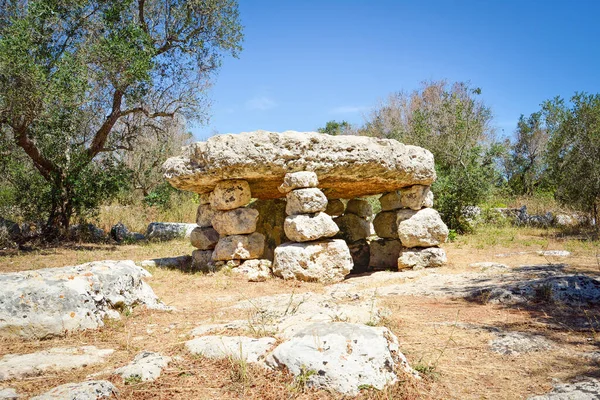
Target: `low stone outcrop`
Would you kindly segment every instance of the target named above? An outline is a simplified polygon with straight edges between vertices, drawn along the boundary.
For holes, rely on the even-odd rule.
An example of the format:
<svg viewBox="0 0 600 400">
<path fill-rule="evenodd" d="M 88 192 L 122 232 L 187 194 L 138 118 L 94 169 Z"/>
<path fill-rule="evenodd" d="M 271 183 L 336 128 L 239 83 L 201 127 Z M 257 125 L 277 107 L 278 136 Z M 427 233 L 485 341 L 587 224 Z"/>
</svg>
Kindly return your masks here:
<svg viewBox="0 0 600 400">
<path fill-rule="evenodd" d="M 30 400 L 93 400 L 118 398 L 119 392 L 115 386 L 110 381 L 98 380 L 96 381 L 89 381 L 78 383 L 70 383 L 59 386 L 43 394 L 31 398 Z"/>
<path fill-rule="evenodd" d="M 215 359 L 232 358 L 238 360 L 243 360 L 252 363 L 258 362 L 270 349 L 276 342 L 275 338 L 268 337 L 258 338 L 254 338 L 242 336 L 202 336 L 186 342 L 185 346 L 190 353 L 203 356 L 203 357 Z"/>
<path fill-rule="evenodd" d="M 136 378 L 142 381 L 153 381 L 160 377 L 162 370 L 167 367 L 171 360 L 171 358 L 154 352 L 142 351 L 136 355 L 133 361 L 126 365 L 115 370 L 114 374 L 121 376 L 125 380 L 132 378 Z"/>
<path fill-rule="evenodd" d="M 149 240 L 165 241 L 180 238 L 189 238 L 192 231 L 196 226 L 195 224 L 166 222 L 153 222 L 148 225 L 146 233 L 146 238 Z"/>
<path fill-rule="evenodd" d="M 141 278 L 152 276 L 132 261 L 98 261 L 71 267 L 53 268 L 11 273 L 0 274 L 0 336 L 18 336 L 29 339 L 38 339 L 60 335 L 70 331 L 94 328 L 104 325 L 104 318 L 118 318 L 120 310 L 140 305 L 155 309 L 168 309 L 158 299 L 150 287 Z"/>
</svg>

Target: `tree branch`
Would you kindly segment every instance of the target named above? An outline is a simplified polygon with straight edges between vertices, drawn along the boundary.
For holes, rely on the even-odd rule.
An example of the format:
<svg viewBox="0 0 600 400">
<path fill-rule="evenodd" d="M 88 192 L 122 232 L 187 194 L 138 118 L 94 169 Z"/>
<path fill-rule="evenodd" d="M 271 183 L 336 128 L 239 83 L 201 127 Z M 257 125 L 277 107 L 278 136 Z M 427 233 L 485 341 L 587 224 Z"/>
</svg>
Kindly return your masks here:
<svg viewBox="0 0 600 400">
<path fill-rule="evenodd" d="M 121 116 L 121 105 L 123 96 L 123 92 L 117 89 L 113 95 L 112 109 L 110 114 L 106 118 L 104 122 L 95 135 L 90 146 L 87 151 L 88 158 L 91 160 L 103 149 L 105 144 L 112 129 L 117 121 Z"/>
<path fill-rule="evenodd" d="M 31 159 L 33 161 L 34 165 L 45 179 L 49 181 L 51 180 L 51 173 L 57 171 L 56 166 L 49 160 L 43 156 L 35 144 L 27 135 L 27 129 L 22 127 L 18 129 L 13 128 L 15 133 L 15 141 L 18 146 L 22 148 Z"/>
</svg>

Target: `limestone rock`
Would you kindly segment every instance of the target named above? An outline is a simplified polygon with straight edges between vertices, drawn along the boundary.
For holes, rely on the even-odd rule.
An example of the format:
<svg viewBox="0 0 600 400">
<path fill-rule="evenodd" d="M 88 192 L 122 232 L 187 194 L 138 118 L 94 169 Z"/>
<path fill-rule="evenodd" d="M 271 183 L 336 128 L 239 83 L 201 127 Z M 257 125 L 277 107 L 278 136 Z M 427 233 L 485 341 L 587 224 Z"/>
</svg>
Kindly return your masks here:
<svg viewBox="0 0 600 400">
<path fill-rule="evenodd" d="M 214 189 L 210 195 L 210 201 L 211 207 L 215 210 L 229 210 L 245 206 L 251 201 L 251 191 L 248 182 L 244 180 L 233 179 L 231 180 L 223 180 L 215 184 Z"/>
<path fill-rule="evenodd" d="M 84 347 L 55 348 L 27 354 L 10 354 L 6 355 L 0 359 L 0 381 L 12 379 L 21 379 L 27 377 L 39 376 L 49 372 L 55 372 L 74 369 L 102 363 L 115 351 L 111 349 L 99 349 L 94 346 L 82 346 Z"/>
<path fill-rule="evenodd" d="M 260 339 L 242 336 L 202 336 L 186 342 L 185 346 L 192 354 L 196 354 L 208 358 L 214 359 L 231 358 L 239 360 L 241 359 L 251 363 L 255 363 L 266 354 L 275 343 L 276 339 L 269 337 L 258 338 Z"/>
<path fill-rule="evenodd" d="M 370 265 L 375 269 L 387 269 L 396 270 L 398 267 L 398 259 L 402 250 L 403 250 L 401 242 L 398 240 L 392 240 L 381 239 L 370 242 Z"/>
<path fill-rule="evenodd" d="M 322 212 L 326 210 L 327 206 L 327 198 L 319 188 L 309 188 L 307 189 L 299 189 L 289 192 L 286 197 L 287 200 L 286 211 L 287 215 L 305 214 Z"/>
<path fill-rule="evenodd" d="M 234 235 L 223 237 L 220 239 L 214 250 L 212 257 L 214 261 L 241 260 L 261 258 L 264 251 L 265 243 L 265 236 L 256 232 L 249 235 Z"/>
<path fill-rule="evenodd" d="M 351 243 L 364 239 L 370 236 L 370 223 L 365 219 L 355 214 L 345 212 L 347 213 L 333 220 L 337 225 L 339 227 L 340 235 L 346 242 Z"/>
<path fill-rule="evenodd" d="M 5 389 L 0 389 L 0 400 L 18 400 L 21 396 L 18 395 L 15 389 L 11 388 L 3 388 Z"/>
<path fill-rule="evenodd" d="M 329 215 L 333 217 L 335 217 L 339 216 L 343 214 L 345 210 L 345 206 L 343 202 L 339 199 L 328 199 L 328 203 L 325 212 Z"/>
<path fill-rule="evenodd" d="M 425 247 L 436 246 L 446 241 L 449 232 L 447 227 L 439 216 L 438 212 L 430 208 L 424 208 L 409 218 L 401 221 L 401 214 L 398 215 L 398 234 L 403 246 L 410 248 L 415 247 Z"/>
<path fill-rule="evenodd" d="M 78 383 L 69 383 L 56 387 L 45 393 L 31 398 L 30 400 L 93 400 L 118 398 L 119 392 L 111 382 L 102 380 L 96 381 L 89 381 Z"/>
<path fill-rule="evenodd" d="M 273 261 L 274 253 L 275 248 L 285 242 L 289 241 L 284 232 L 284 222 L 287 215 L 285 211 L 286 203 L 285 199 L 273 199 L 269 200 L 256 200 L 247 207 L 256 209 L 259 213 L 256 232 L 265 235 L 265 248 L 263 258 Z"/>
<path fill-rule="evenodd" d="M 518 355 L 523 353 L 533 352 L 552 349 L 553 344 L 542 336 L 523 332 L 505 332 L 497 334 L 497 338 L 490 341 L 490 347 L 492 351 L 506 355 Z"/>
<path fill-rule="evenodd" d="M 423 185 L 413 185 L 413 186 L 405 188 L 400 189 L 401 194 L 401 198 L 402 208 L 409 208 L 413 210 L 419 210 L 424 207 L 424 204 L 429 201 L 428 196 L 429 191 L 430 193 L 430 187 Z"/>
<path fill-rule="evenodd" d="M 482 272 L 491 271 L 507 271 L 510 267 L 504 264 L 493 262 L 478 262 L 476 263 L 472 263 L 468 265 L 469 267 L 473 268 L 477 268 L 481 270 Z"/>
<path fill-rule="evenodd" d="M 213 250 L 194 250 L 192 253 L 192 261 L 191 268 L 193 271 L 210 272 L 214 272 L 212 265 L 212 258 Z"/>
<path fill-rule="evenodd" d="M 432 191 L 430 189 L 427 193 L 423 202 L 423 207 L 428 208 L 432 208 L 434 205 L 434 195 Z"/>
<path fill-rule="evenodd" d="M 309 171 L 301 171 L 299 172 L 287 173 L 284 178 L 283 184 L 279 186 L 278 190 L 282 193 L 287 193 L 294 189 L 305 188 L 316 188 L 319 182 L 316 173 Z"/>
<path fill-rule="evenodd" d="M 320 212 L 316 214 L 306 214 L 290 215 L 285 219 L 284 230 L 287 237 L 291 240 L 297 242 L 304 242 L 331 237 L 337 234 L 339 230 L 338 226 L 329 215 L 323 212 Z"/>
<path fill-rule="evenodd" d="M 201 193 L 203 194 L 198 194 L 198 202 L 200 205 L 209 204 L 210 204 L 210 193 Z"/>
<path fill-rule="evenodd" d="M 104 325 L 103 320 L 108 317 L 119 318 L 119 310 L 137 305 L 144 305 L 149 308 L 160 309 L 169 309 L 160 302 L 150 287 L 141 278 L 152 276 L 132 261 L 98 261 L 70 267 L 52 268 L 0 274 L 0 336 L 17 336 L 30 339 L 40 339 L 64 334 L 65 332 L 99 327 Z"/>
<path fill-rule="evenodd" d="M 196 228 L 196 224 L 160 222 L 153 222 L 148 225 L 146 233 L 146 239 L 151 240 L 166 241 L 181 238 L 186 238 L 190 237 L 192 230 Z"/>
<path fill-rule="evenodd" d="M 360 199 L 352 199 L 347 203 L 345 212 L 354 214 L 366 219 L 371 217 L 373 213 L 372 206 L 368 201 Z"/>
<path fill-rule="evenodd" d="M 212 222 L 213 227 L 219 234 L 224 236 L 242 234 L 249 234 L 255 232 L 258 220 L 259 214 L 257 210 L 250 208 L 236 208 L 236 209 L 225 211 L 217 211 L 213 217 Z"/>
<path fill-rule="evenodd" d="M 385 211 L 377 214 L 373 221 L 373 225 L 376 233 L 380 238 L 397 239 L 398 237 L 397 211 Z"/>
<path fill-rule="evenodd" d="M 218 232 L 214 228 L 210 227 L 197 227 L 192 230 L 190 237 L 191 244 L 196 248 L 202 250 L 209 250 L 214 249 L 220 237 Z"/>
<path fill-rule="evenodd" d="M 554 385 L 553 389 L 549 394 L 530 397 L 527 400 L 594 400 L 600 398 L 600 382 L 598 379 L 590 378 L 585 378 L 587 379 L 572 383 L 561 383 Z"/>
<path fill-rule="evenodd" d="M 432 247 L 430 248 L 418 249 L 420 248 L 406 249 L 402 250 L 398 259 L 398 269 L 400 270 L 410 268 L 415 269 L 419 269 L 433 267 L 439 267 L 444 266 L 447 262 L 447 257 L 444 249 Z"/>
<path fill-rule="evenodd" d="M 143 234 L 134 232 L 130 232 L 129 229 L 122 223 L 120 222 L 111 227 L 110 233 L 110 237 L 118 243 L 127 242 L 135 242 L 144 240 L 147 238 Z"/>
<path fill-rule="evenodd" d="M 398 363 L 404 370 L 410 370 L 406 359 L 399 351 L 398 341 L 394 334 L 386 328 L 339 322 L 321 322 L 307 326 L 289 340 L 281 344 L 267 357 L 266 364 L 272 368 L 281 368 L 285 366 L 293 375 L 298 376 L 310 371 L 316 372 L 306 378 L 309 387 L 336 391 L 346 395 L 357 395 L 363 385 L 381 390 L 398 379 L 393 370 Z"/>
<path fill-rule="evenodd" d="M 349 244 L 349 248 L 353 262 L 353 268 L 351 273 L 355 274 L 362 273 L 369 271 L 370 259 L 370 247 L 368 242 L 364 239 L 363 239 L 356 242 Z"/>
<path fill-rule="evenodd" d="M 263 199 L 284 197 L 278 189 L 287 173 L 301 171 L 313 171 L 318 175 L 319 185 L 330 199 L 353 198 L 394 191 L 400 188 L 416 184 L 429 185 L 435 180 L 434 160 L 430 152 L 420 147 L 405 145 L 393 140 L 359 136 L 334 136 L 313 132 L 277 132 L 257 131 L 249 133 L 218 135 L 208 138 L 206 142 L 200 142 L 189 146 L 181 156 L 168 159 L 163 166 L 164 175 L 174 187 L 199 193 L 209 193 L 221 179 L 243 179 L 248 181 L 254 197 Z"/>
<path fill-rule="evenodd" d="M 246 276 L 249 282 L 261 282 L 266 280 L 271 277 L 271 272 L 272 262 L 268 260 L 263 259 L 259 260 L 248 260 L 244 261 L 241 265 L 237 267 L 232 269 L 232 273 L 241 274 Z"/>
<path fill-rule="evenodd" d="M 169 365 L 171 358 L 154 352 L 142 351 L 136 355 L 133 361 L 127 365 L 119 368 L 114 371 L 114 374 L 119 375 L 125 380 L 136 377 L 143 381 L 154 381 L 160 376 L 163 369 Z"/>
<path fill-rule="evenodd" d="M 212 227 L 212 219 L 215 213 L 213 209 L 210 204 L 200 204 L 197 211 L 196 220 L 197 225 L 202 228 L 205 227 Z"/>
<path fill-rule="evenodd" d="M 317 241 L 304 243 L 286 243 L 275 249 L 275 257 L 273 265 L 273 274 L 281 277 L 285 279 L 296 279 L 306 281 L 317 281 L 323 283 L 329 283 L 342 281 L 352 268 L 352 259 L 347 244 L 342 240 L 338 239 Z"/>
</svg>

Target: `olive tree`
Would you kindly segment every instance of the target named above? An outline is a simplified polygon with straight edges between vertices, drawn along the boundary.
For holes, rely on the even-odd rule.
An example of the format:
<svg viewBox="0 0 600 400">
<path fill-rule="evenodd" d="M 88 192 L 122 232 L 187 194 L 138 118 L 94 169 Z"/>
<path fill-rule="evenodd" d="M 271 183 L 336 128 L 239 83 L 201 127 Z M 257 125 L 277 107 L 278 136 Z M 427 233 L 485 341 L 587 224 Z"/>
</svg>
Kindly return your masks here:
<svg viewBox="0 0 600 400">
<path fill-rule="evenodd" d="M 224 55 L 237 56 L 243 39 L 236 0 L 0 0 L 0 140 L 12 142 L 49 186 L 46 226 L 62 232 L 68 227 L 73 214 L 95 203 L 88 200 L 89 188 L 102 169 L 116 166 L 115 151 L 130 151 L 137 145 L 136 130 L 129 129 L 125 119 L 135 116 L 140 120 L 158 120 L 172 118 L 179 114 L 190 120 L 203 120 L 206 116 L 205 88 L 212 75 L 218 68 Z"/>
</svg>

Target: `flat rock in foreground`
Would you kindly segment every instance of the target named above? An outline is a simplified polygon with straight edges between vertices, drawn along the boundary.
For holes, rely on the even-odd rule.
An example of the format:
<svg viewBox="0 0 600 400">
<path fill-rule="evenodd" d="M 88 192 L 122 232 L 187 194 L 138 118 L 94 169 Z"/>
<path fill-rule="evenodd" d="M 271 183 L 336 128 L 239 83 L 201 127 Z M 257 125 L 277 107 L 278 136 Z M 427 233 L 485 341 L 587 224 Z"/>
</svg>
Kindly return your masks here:
<svg viewBox="0 0 600 400">
<path fill-rule="evenodd" d="M 119 310 L 140 305 L 155 309 L 168 309 L 159 300 L 148 284 L 141 279 L 151 276 L 149 272 L 138 266 L 132 261 L 98 261 L 75 266 L 0 274 L 0 336 L 14 336 L 29 339 L 38 339 L 61 335 L 71 331 L 101 327 L 105 318 L 119 318 Z"/>
<path fill-rule="evenodd" d="M 289 131 L 281 133 L 261 131 L 247 133 L 218 135 L 211 137 L 205 142 L 198 142 L 188 147 L 183 155 L 168 159 L 163 166 L 165 176 L 171 185 L 179 189 L 200 193 L 210 193 L 219 181 L 229 179 L 240 179 L 248 181 L 253 197 L 261 199 L 278 198 L 286 195 L 277 189 L 282 183 L 286 173 L 301 171 L 313 171 L 318 175 L 319 186 L 330 199 L 351 198 L 393 191 L 411 185 L 430 185 L 436 178 L 433 155 L 427 150 L 416 146 L 405 145 L 391 139 L 382 139 L 360 136 L 334 136 L 313 132 L 299 132 Z"/>
<path fill-rule="evenodd" d="M 118 398 L 119 393 L 115 386 L 111 382 L 102 380 L 96 381 L 89 381 L 78 383 L 70 383 L 59 386 L 45 393 L 35 397 L 32 397 L 31 400 L 84 400 L 111 399 Z"/>
</svg>

